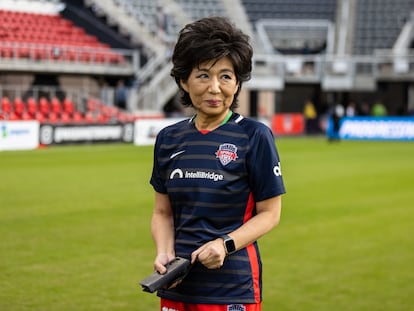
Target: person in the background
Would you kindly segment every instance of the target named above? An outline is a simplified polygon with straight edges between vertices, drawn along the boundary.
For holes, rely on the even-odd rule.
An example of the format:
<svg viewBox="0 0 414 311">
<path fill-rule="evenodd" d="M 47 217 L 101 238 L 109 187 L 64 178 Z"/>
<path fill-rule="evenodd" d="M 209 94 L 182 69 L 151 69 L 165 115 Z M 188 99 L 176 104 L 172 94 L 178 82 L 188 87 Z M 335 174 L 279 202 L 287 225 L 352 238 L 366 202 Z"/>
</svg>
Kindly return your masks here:
<svg viewBox="0 0 414 311">
<path fill-rule="evenodd" d="M 371 115 L 375 117 L 381 117 L 386 116 L 388 112 L 387 113 L 387 109 L 385 106 L 382 102 L 378 100 L 378 101 L 375 102 L 371 109 Z"/>
<path fill-rule="evenodd" d="M 307 100 L 304 106 L 303 113 L 305 121 L 305 130 L 307 134 L 313 134 L 317 133 L 318 129 L 317 130 L 318 122 L 317 117 L 317 112 L 313 103 L 311 100 Z"/>
<path fill-rule="evenodd" d="M 115 91 L 115 105 L 121 109 L 125 110 L 127 105 L 127 89 L 123 80 L 119 80 L 117 83 L 117 85 Z"/>
<path fill-rule="evenodd" d="M 252 50 L 248 36 L 223 17 L 210 17 L 188 24 L 181 30 L 172 57 L 173 67 L 171 73 L 180 89 L 182 105 L 195 109 L 195 116 L 162 129 L 157 136 L 154 152 L 154 163 L 150 182 L 156 192 L 151 226 L 156 252 L 154 267 L 161 275 L 166 272 L 166 265 L 178 256 L 190 259 L 193 265 L 189 273 L 178 286 L 157 291 L 161 301 L 160 310 L 195 311 L 261 310 L 262 292 L 262 265 L 257 240 L 278 224 L 281 212 L 281 195 L 285 193 L 279 156 L 271 130 L 262 123 L 244 117 L 234 111 L 242 84 L 250 78 L 252 67 Z"/>
<path fill-rule="evenodd" d="M 345 112 L 345 116 L 349 117 L 353 117 L 356 116 L 356 103 L 354 101 L 350 101 L 347 106 Z"/>
<path fill-rule="evenodd" d="M 338 103 L 333 107 L 331 119 L 332 125 L 332 127 L 331 131 L 329 133 L 328 140 L 331 141 L 339 141 L 340 139 L 340 133 L 341 120 L 344 116 L 345 114 L 345 110 L 342 104 Z"/>
<path fill-rule="evenodd" d="M 370 106 L 368 102 L 364 101 L 357 107 L 357 114 L 360 116 L 370 116 Z"/>
</svg>

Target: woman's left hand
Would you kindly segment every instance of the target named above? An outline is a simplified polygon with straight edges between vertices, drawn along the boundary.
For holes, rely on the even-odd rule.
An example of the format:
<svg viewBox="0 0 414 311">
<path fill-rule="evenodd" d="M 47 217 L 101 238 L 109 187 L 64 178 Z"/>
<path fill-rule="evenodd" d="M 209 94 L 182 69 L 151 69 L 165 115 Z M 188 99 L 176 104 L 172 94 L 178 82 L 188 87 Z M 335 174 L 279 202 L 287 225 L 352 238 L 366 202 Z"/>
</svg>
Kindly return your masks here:
<svg viewBox="0 0 414 311">
<path fill-rule="evenodd" d="M 216 269 L 221 268 L 224 262 L 225 256 L 226 258 L 226 253 L 224 248 L 223 239 L 219 238 L 211 241 L 203 245 L 192 253 L 191 258 L 191 262 L 193 263 L 197 260 L 207 268 L 210 269 Z"/>
</svg>

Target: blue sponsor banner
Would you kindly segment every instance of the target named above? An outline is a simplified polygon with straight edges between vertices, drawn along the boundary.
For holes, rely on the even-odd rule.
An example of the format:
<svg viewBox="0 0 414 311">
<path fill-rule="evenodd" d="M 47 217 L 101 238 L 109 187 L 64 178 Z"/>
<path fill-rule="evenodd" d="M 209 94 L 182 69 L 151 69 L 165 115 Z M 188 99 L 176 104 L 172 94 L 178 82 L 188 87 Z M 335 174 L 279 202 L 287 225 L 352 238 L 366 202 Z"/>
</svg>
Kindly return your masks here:
<svg viewBox="0 0 414 311">
<path fill-rule="evenodd" d="M 356 140 L 399 140 L 414 141 L 414 117 L 342 117 L 339 122 L 339 126 L 334 131 L 334 124 L 332 119 L 329 120 L 327 131 L 328 138 L 333 139 Z"/>
</svg>

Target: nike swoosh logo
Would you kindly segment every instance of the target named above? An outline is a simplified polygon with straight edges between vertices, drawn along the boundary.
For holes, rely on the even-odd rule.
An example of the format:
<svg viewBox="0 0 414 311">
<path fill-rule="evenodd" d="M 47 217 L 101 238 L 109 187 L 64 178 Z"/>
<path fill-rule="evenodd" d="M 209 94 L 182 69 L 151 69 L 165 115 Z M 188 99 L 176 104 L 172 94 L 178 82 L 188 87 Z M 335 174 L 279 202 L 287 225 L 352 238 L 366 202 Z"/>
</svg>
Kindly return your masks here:
<svg viewBox="0 0 414 311">
<path fill-rule="evenodd" d="M 171 154 L 170 159 L 171 159 L 187 151 L 185 150 L 184 150 Z"/>
</svg>

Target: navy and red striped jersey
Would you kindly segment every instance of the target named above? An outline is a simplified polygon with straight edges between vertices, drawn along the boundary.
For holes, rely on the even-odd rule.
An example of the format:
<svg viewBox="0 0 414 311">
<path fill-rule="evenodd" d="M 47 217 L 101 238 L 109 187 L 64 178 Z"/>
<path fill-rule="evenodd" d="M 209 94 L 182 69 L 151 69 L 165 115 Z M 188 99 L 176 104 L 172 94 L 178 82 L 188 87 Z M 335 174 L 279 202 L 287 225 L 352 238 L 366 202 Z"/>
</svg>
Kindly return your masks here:
<svg viewBox="0 0 414 311">
<path fill-rule="evenodd" d="M 272 132 L 266 125 L 233 112 L 228 122 L 206 134 L 199 133 L 192 120 L 184 120 L 161 130 L 157 137 L 154 152 L 154 165 L 150 182 L 155 191 L 169 195 L 173 212 L 175 229 L 175 250 L 177 256 L 189 258 L 192 252 L 205 243 L 235 230 L 255 215 L 255 203 L 285 193 L 279 157 Z M 257 241 L 247 247 L 227 256 L 221 269 L 213 270 L 207 269 L 199 263 L 195 264 L 189 274 L 179 286 L 170 290 L 159 290 L 158 295 L 168 299 L 200 304 L 257 303 L 262 299 L 261 261 Z"/>
</svg>

